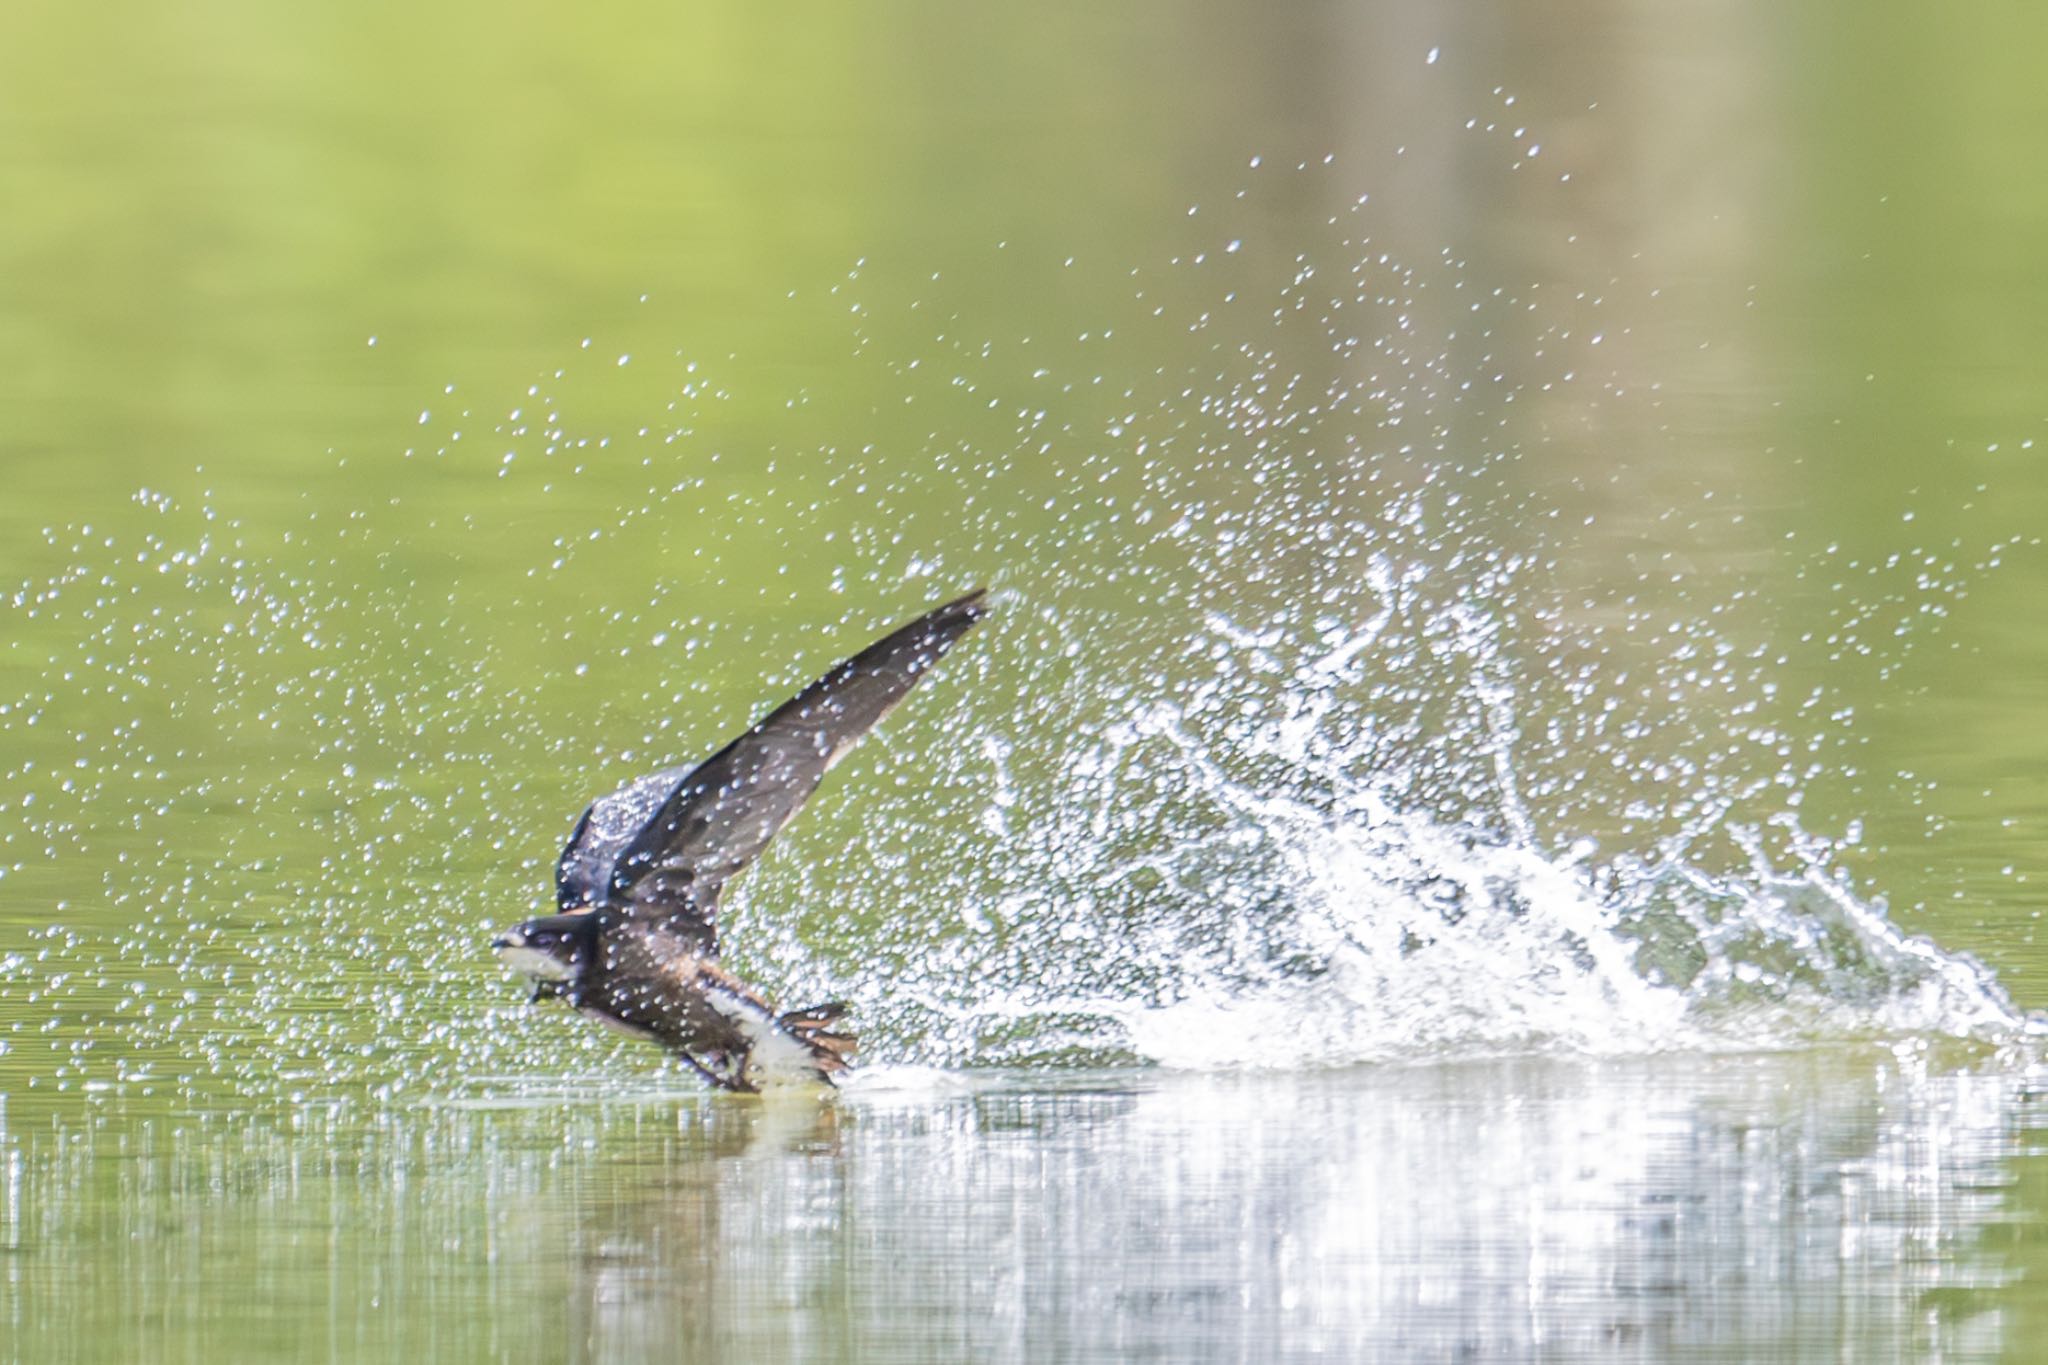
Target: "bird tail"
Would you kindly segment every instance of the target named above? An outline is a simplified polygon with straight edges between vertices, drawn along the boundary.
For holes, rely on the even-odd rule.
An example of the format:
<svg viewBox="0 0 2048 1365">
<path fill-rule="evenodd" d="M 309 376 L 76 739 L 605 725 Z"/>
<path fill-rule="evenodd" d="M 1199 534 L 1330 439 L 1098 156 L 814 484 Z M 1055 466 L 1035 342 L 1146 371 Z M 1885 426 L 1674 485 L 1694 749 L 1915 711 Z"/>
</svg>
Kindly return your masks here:
<svg viewBox="0 0 2048 1365">
<path fill-rule="evenodd" d="M 849 1006 L 843 1002 L 832 1002 L 784 1013 L 777 1020 L 778 1026 L 808 1048 L 819 1071 L 828 1075 L 845 1070 L 851 1065 L 857 1044 L 854 1034 L 835 1027 L 848 1012 Z"/>
</svg>

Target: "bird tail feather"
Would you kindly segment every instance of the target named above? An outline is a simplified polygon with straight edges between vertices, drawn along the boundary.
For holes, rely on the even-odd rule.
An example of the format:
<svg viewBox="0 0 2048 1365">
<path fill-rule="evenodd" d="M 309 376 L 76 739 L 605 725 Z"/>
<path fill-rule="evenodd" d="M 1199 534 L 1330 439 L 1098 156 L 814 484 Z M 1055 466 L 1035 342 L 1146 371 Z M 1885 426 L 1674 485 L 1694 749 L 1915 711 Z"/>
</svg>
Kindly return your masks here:
<svg viewBox="0 0 2048 1365">
<path fill-rule="evenodd" d="M 778 1025 L 809 1048 L 820 1071 L 828 1074 L 845 1070 L 850 1066 L 857 1047 L 855 1034 L 833 1027 L 848 1013 L 849 1007 L 845 1002 L 832 1002 L 784 1013 L 777 1021 Z"/>
</svg>

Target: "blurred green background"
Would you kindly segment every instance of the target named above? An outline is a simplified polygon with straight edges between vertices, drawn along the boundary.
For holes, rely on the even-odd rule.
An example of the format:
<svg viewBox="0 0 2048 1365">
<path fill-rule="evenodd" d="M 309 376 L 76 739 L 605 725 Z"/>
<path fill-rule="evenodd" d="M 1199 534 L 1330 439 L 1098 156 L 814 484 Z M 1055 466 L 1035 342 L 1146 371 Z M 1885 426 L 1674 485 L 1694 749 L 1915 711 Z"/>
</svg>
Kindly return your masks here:
<svg viewBox="0 0 2048 1365">
<path fill-rule="evenodd" d="M 1248 475 L 1269 464 L 1356 542 L 1389 488 L 1337 466 L 1374 460 L 1396 487 L 1449 474 L 1499 509 L 1485 535 L 1543 561 L 1544 586 L 1591 619 L 1643 601 L 1771 650 L 1779 689 L 1855 711 L 1852 780 L 1802 779 L 1809 828 L 1868 827 L 1858 871 L 1904 915 L 1998 961 L 2026 996 L 2048 749 L 2039 406 L 2043 97 L 2022 71 L 2034 19 L 2013 7 L 1924 22 L 1910 8 L 1784 14 L 1770 7 L 1184 6 L 966 14 L 946 6 L 798 7 L 767 17 L 631 6 L 589 16 L 460 7 L 271 11 L 206 4 L 91 14 L 21 7 L 0 20 L 0 369 L 8 379 L 0 537 L 15 597 L 0 672 L 15 703 L 5 774 L 130 763 L 159 795 L 104 782 L 99 824 L 194 784 L 191 762 L 296 764 L 318 690 L 340 746 L 403 750 L 408 790 L 445 777 L 443 733 L 478 718 L 448 691 L 541 698 L 476 761 L 547 779 L 510 817 L 524 847 L 596 784 L 563 761 L 612 744 L 680 686 L 710 733 L 833 650 L 940 591 L 991 576 L 1021 592 L 1019 616 L 1094 605 L 1171 643 L 1209 609 L 1261 611 L 1328 591 L 1329 568 L 1281 561 L 1307 536 Z M 1283 452 L 1243 398 L 1262 382 L 1349 395 L 1351 412 Z M 1377 302 L 1348 353 L 1286 314 L 1346 272 Z M 9 924 L 41 923 L 49 828 L 7 829 Z M 1160 534 L 1189 507 L 1263 541 L 1230 564 Z M 688 676 L 645 686 L 648 639 L 689 636 Z M 1563 813 L 1557 837 L 1611 834 L 1619 801 Z M 81 650 L 117 691 L 51 673 Z M 1455 286 L 1499 313 L 1460 335 Z M 1019 626 L 996 686 L 1046 643 Z M 1690 715 L 1661 744 L 1721 752 Z M 205 538 L 204 569 L 144 572 Z M 207 835 L 134 831 L 152 857 Z M 401 696 L 438 699 L 398 724 L 373 707 Z M 859 623 L 803 655 L 817 624 Z"/>
</svg>

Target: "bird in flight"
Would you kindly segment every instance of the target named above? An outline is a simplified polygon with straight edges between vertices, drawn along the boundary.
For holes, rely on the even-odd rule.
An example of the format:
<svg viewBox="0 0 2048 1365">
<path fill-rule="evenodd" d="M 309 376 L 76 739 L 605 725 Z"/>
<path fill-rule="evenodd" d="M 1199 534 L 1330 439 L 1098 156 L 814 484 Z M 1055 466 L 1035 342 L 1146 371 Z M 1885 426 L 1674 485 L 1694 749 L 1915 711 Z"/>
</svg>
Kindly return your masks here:
<svg viewBox="0 0 2048 1365">
<path fill-rule="evenodd" d="M 841 1024 L 847 1008 L 838 1002 L 780 1014 L 759 990 L 726 971 L 718 962 L 717 909 L 723 887 L 755 858 L 809 797 L 827 771 L 905 697 L 934 662 L 986 612 L 985 590 L 977 589 L 901 627 L 826 673 L 701 764 L 644 775 L 592 803 L 578 821 L 556 865 L 557 912 L 505 930 L 491 944 L 504 962 L 535 980 L 532 1000 L 559 998 L 616 1030 L 663 1044 L 711 1085 L 751 1093 L 767 1083 L 832 1079 L 849 1066 L 856 1040 Z"/>
</svg>

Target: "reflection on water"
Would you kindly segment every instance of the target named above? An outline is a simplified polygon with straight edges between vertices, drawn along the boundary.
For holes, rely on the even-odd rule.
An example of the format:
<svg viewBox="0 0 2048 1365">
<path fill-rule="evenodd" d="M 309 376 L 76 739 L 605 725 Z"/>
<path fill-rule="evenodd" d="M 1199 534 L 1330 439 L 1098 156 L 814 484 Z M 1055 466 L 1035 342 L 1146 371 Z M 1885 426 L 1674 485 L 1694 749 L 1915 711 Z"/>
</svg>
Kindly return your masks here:
<svg viewBox="0 0 2048 1365">
<path fill-rule="evenodd" d="M 2024 1096 L 2013 1076 L 1931 1075 L 1921 1061 L 1884 1052 L 1617 1062 L 1524 1061 L 1309 1074 L 874 1072 L 831 1106 L 662 1093 L 515 1103 L 484 1099 L 355 1119 L 315 1110 L 280 1119 L 108 1112 L 11 1126 L 0 1154 L 0 1315 L 12 1360 L 213 1358 L 228 1340 L 249 1358 L 915 1360 L 1386 1358 L 1982 1358 L 2001 1349 L 2008 1272 L 1982 1244 L 2010 1209 Z"/>
</svg>

